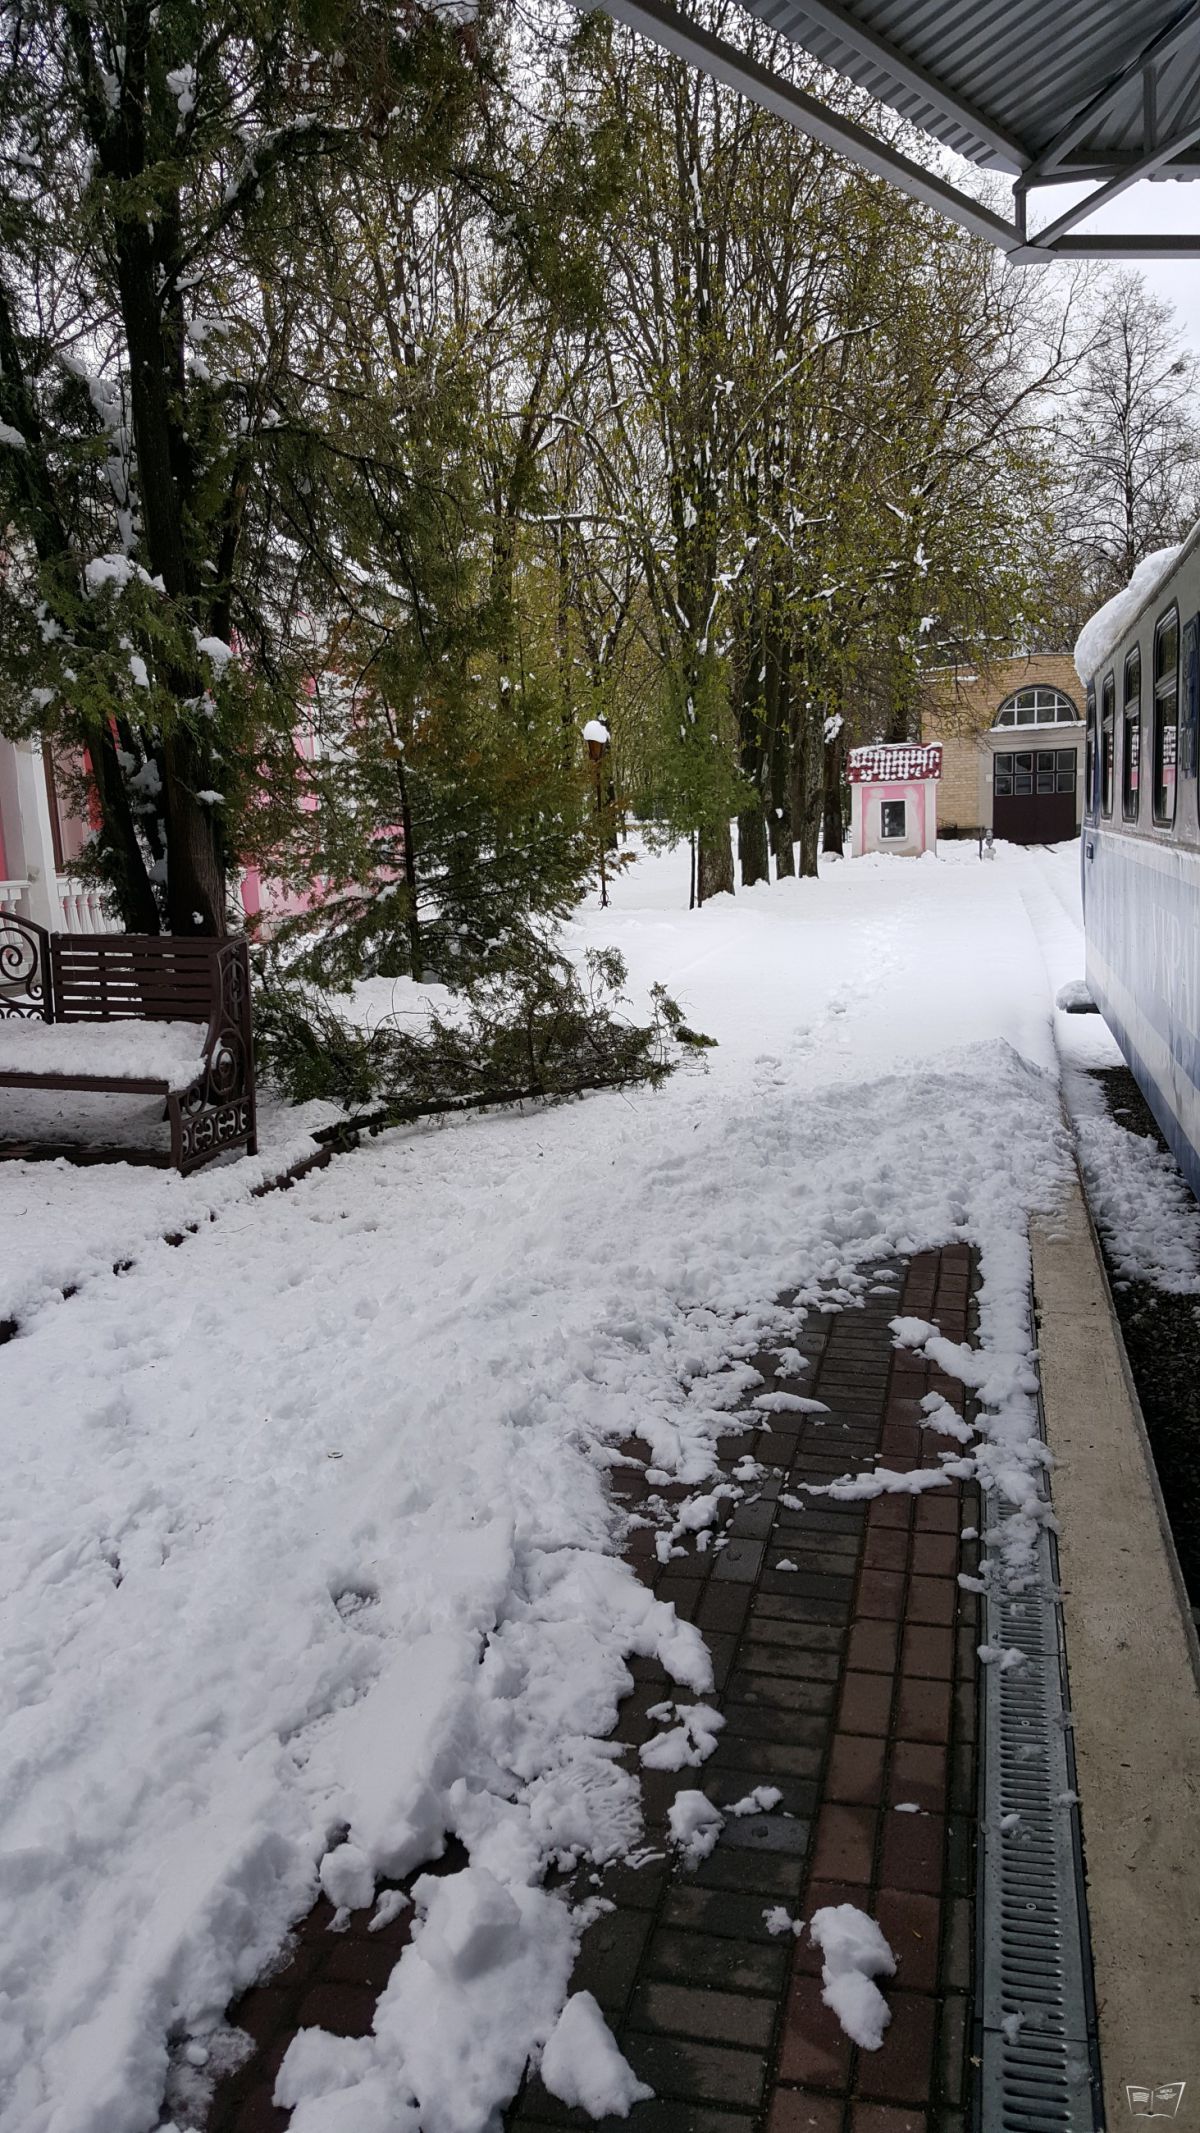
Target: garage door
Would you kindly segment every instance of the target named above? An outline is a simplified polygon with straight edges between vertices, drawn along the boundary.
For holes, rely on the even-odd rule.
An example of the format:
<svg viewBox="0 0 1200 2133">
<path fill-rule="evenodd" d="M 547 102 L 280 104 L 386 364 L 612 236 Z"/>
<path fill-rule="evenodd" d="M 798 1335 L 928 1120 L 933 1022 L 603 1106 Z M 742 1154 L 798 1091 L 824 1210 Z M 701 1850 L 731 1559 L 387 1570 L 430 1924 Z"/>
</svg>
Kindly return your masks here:
<svg viewBox="0 0 1200 2133">
<path fill-rule="evenodd" d="M 993 825 L 995 836 L 1023 844 L 1060 842 L 1071 839 L 1077 832 L 1077 757 L 1074 748 L 1007 752 L 995 754 L 993 776 Z"/>
</svg>

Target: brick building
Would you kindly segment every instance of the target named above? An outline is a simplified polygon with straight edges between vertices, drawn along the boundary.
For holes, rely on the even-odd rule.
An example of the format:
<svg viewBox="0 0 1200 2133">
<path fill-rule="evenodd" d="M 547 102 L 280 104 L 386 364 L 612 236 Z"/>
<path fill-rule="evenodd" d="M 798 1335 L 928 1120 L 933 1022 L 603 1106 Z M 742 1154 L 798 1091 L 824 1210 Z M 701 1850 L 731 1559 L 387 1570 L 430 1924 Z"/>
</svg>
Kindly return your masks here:
<svg viewBox="0 0 1200 2133">
<path fill-rule="evenodd" d="M 1065 655 L 1035 654 L 996 660 L 986 668 L 936 670 L 927 677 L 927 699 L 922 715 L 921 739 L 942 743 L 943 759 L 938 811 L 941 834 L 974 834 L 984 828 L 1017 843 L 1056 842 L 1077 834 L 1082 817 L 1085 733 L 1082 690 L 1072 661 Z"/>
</svg>

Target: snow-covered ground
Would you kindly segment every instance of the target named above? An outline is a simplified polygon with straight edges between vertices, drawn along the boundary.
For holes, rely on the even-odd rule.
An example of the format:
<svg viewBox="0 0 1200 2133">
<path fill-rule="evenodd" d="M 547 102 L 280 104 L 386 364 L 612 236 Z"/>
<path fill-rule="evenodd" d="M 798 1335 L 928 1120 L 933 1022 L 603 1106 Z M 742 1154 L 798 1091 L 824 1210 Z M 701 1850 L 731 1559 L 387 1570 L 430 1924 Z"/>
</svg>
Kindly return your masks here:
<svg viewBox="0 0 1200 2133">
<path fill-rule="evenodd" d="M 559 2018 L 580 1920 L 537 1884 L 549 1858 L 624 1853 L 639 1840 L 636 1781 L 607 1741 L 633 1652 L 657 1652 L 693 1703 L 710 1684 L 701 1640 L 624 1568 L 604 1477 L 616 1440 L 638 1431 L 661 1466 L 702 1485 L 724 1414 L 749 1381 L 742 1359 L 822 1295 L 851 1304 L 873 1259 L 966 1237 L 981 1250 L 985 1471 L 1032 1469 L 1026 1215 L 1053 1202 L 1066 1161 L 1054 1023 L 1075 1066 L 1116 1057 L 1098 1019 L 1056 1015 L 1055 992 L 1082 971 L 1074 850 L 979 859 L 965 843 L 935 860 L 832 862 L 819 883 L 786 883 L 686 912 L 686 856 L 645 859 L 568 929 L 573 946 L 613 941 L 629 959 L 633 1000 L 662 978 L 720 1048 L 662 1089 L 388 1135 L 279 1195 L 248 1199 L 249 1164 L 179 1182 L 146 1171 L 0 1165 L 5 1291 L 23 1321 L 0 1363 L 0 2133 L 140 2133 L 157 2122 L 169 2033 L 205 2035 L 313 1900 L 319 1870 L 335 1901 L 362 1902 L 374 1875 L 401 1876 L 459 1833 L 472 1865 L 419 1886 L 424 1925 L 396 1967 L 370 2039 L 305 2038 L 280 2077 L 296 2133 L 480 2133 L 546 2040 L 561 2094 L 632 2094 L 588 2007 Z M 156 1240 L 187 1218 L 202 1225 L 178 1250 Z"/>
</svg>

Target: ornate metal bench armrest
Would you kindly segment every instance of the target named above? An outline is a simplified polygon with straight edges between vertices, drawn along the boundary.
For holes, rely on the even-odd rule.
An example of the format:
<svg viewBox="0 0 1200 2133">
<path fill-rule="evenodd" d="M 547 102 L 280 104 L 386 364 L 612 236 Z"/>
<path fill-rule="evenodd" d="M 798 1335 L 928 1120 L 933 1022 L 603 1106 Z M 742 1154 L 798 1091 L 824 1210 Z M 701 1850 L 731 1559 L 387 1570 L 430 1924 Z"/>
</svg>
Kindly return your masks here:
<svg viewBox="0 0 1200 2133">
<path fill-rule="evenodd" d="M 49 1022 L 54 1019 L 52 989 L 50 979 L 49 935 L 39 924 L 0 911 L 0 1019 L 41 1019 Z"/>
<path fill-rule="evenodd" d="M 224 1147 L 245 1143 L 248 1153 L 256 1152 L 256 1113 L 249 966 L 246 942 L 233 939 L 213 946 L 213 1002 L 204 1045 L 204 1069 L 200 1077 L 171 1103 L 173 1153 L 179 1168 L 190 1169 Z"/>
</svg>

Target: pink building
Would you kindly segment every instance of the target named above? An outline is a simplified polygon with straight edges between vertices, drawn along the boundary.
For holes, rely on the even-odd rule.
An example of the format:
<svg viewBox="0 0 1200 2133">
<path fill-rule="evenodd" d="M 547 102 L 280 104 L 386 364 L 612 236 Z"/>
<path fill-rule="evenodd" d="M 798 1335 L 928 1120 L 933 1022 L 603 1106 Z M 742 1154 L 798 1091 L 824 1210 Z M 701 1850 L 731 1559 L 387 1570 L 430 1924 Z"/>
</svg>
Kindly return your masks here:
<svg viewBox="0 0 1200 2133">
<path fill-rule="evenodd" d="M 69 869 L 90 835 L 89 826 L 70 813 L 58 790 L 49 749 L 35 741 L 0 741 L 0 911 L 22 916 L 55 932 L 86 933 L 113 930 L 113 922 L 106 918 L 100 892 L 75 880 Z"/>
<path fill-rule="evenodd" d="M 850 750 L 847 772 L 852 800 L 851 851 L 855 858 L 872 851 L 918 857 L 929 851 L 937 853 L 937 785 L 942 773 L 941 745 L 885 744 Z"/>
<path fill-rule="evenodd" d="M 0 740 L 0 912 L 25 917 L 50 931 L 82 934 L 121 931 L 120 921 L 107 911 L 102 891 L 79 880 L 71 870 L 91 834 L 91 826 L 71 811 L 59 788 L 50 747 L 34 741 Z M 270 921 L 304 911 L 318 898 L 324 884 L 317 883 L 309 893 L 295 894 L 264 875 L 253 864 L 231 878 L 231 889 L 246 918 Z M 296 732 L 297 751 L 308 760 L 317 752 L 314 738 L 307 728 Z M 299 803 L 306 809 L 317 806 L 315 796 L 305 793 Z"/>
</svg>

